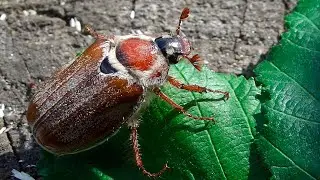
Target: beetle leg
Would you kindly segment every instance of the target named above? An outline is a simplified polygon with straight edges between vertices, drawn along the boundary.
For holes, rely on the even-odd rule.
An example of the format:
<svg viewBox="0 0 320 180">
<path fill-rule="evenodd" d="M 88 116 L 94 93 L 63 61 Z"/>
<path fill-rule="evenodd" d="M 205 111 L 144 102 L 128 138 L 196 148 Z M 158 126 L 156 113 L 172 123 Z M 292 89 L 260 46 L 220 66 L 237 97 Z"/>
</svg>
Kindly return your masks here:
<svg viewBox="0 0 320 180">
<path fill-rule="evenodd" d="M 189 57 L 186 55 L 181 57 L 188 59 L 192 64 L 198 71 L 201 71 L 201 69 L 203 65 L 203 61 L 201 60 L 199 55 L 197 54 L 193 55 L 195 56 Z"/>
<path fill-rule="evenodd" d="M 164 173 L 169 168 L 166 163 L 160 171 L 156 173 L 151 173 L 145 169 L 145 168 L 142 161 L 141 155 L 139 149 L 138 138 L 137 127 L 131 127 L 131 140 L 133 145 L 133 149 L 136 163 L 140 170 L 141 169 L 143 173 L 144 174 L 150 177 L 158 177 Z"/>
<path fill-rule="evenodd" d="M 101 40 L 105 40 L 114 39 L 114 36 L 105 36 L 98 33 L 89 25 L 85 25 L 84 29 L 84 33 L 85 32 L 89 34 L 95 38 L 96 39 Z"/>
<path fill-rule="evenodd" d="M 181 30 L 180 31 L 181 25 L 182 20 L 186 20 L 184 19 L 188 18 L 190 12 L 189 8 L 184 8 L 180 16 L 178 25 L 176 31 L 177 35 L 179 35 Z"/>
<path fill-rule="evenodd" d="M 160 88 L 157 87 L 153 88 L 153 92 L 162 99 L 168 103 L 177 110 L 187 116 L 196 120 L 206 120 L 213 121 L 215 122 L 214 118 L 210 117 L 198 117 L 193 115 L 189 113 L 181 106 L 176 103 L 159 89 Z"/>
<path fill-rule="evenodd" d="M 205 87 L 203 87 L 196 85 L 187 85 L 180 82 L 171 76 L 168 76 L 168 82 L 175 87 L 181 89 L 187 90 L 187 91 L 203 93 L 203 92 L 207 93 L 208 92 L 219 93 L 224 94 L 224 97 L 227 101 L 229 98 L 229 92 L 222 91 L 218 90 L 212 90 Z"/>
</svg>

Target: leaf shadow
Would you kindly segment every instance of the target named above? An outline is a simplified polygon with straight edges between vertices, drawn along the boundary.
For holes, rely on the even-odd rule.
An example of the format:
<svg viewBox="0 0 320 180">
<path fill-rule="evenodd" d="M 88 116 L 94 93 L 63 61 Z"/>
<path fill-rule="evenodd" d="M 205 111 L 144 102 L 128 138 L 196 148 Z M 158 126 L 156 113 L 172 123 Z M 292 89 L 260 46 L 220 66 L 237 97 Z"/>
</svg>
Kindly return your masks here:
<svg viewBox="0 0 320 180">
<path fill-rule="evenodd" d="M 253 116 L 256 121 L 257 125 L 256 124 L 256 129 L 258 133 L 255 135 L 255 139 L 253 141 L 250 146 L 250 150 L 249 163 L 250 164 L 249 169 L 249 174 L 248 178 L 249 180 L 260 179 L 270 179 L 272 175 L 271 171 L 270 171 L 265 163 L 262 155 L 260 151 L 259 150 L 257 142 L 261 132 L 263 131 L 264 123 L 265 125 L 266 120 L 263 113 L 259 113 L 254 115 Z"/>
<path fill-rule="evenodd" d="M 263 160 L 263 158 L 259 152 L 258 147 L 255 140 L 251 143 L 250 147 L 249 164 L 249 169 L 248 180 L 262 179 L 266 179 L 266 180 L 271 178 L 272 174 L 268 168 L 267 167 Z"/>
</svg>

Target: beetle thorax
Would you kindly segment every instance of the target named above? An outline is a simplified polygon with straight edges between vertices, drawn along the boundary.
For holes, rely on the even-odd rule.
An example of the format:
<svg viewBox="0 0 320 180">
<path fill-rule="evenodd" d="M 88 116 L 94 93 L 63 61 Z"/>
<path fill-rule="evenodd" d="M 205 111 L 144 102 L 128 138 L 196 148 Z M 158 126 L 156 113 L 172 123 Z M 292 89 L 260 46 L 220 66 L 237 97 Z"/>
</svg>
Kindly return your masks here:
<svg viewBox="0 0 320 180">
<path fill-rule="evenodd" d="M 131 35 L 129 36 L 123 36 L 119 38 L 123 38 L 116 43 L 116 49 L 115 51 L 117 60 L 124 66 L 127 68 L 128 72 L 135 78 L 136 78 L 139 83 L 146 87 L 159 86 L 163 84 L 166 80 L 168 73 L 169 66 L 168 62 L 161 52 L 157 45 L 154 42 L 154 38 L 147 36 L 140 36 Z"/>
</svg>

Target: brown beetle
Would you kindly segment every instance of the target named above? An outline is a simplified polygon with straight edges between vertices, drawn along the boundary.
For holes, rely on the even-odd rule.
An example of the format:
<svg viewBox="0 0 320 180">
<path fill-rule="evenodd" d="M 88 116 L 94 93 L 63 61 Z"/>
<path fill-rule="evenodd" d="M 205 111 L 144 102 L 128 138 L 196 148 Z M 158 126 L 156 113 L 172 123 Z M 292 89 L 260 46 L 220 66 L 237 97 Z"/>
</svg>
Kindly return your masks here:
<svg viewBox="0 0 320 180">
<path fill-rule="evenodd" d="M 214 120 L 210 117 L 196 117 L 188 113 L 184 108 L 177 104 L 162 92 L 159 87 L 167 81 L 177 88 L 195 92 L 211 92 L 222 93 L 228 99 L 228 92 L 213 90 L 195 85 L 185 85 L 168 75 L 169 64 L 175 64 L 182 58 L 187 58 L 199 71 L 201 67 L 201 62 L 198 55 L 189 58 L 191 47 L 190 43 L 180 29 L 181 21 L 187 18 L 189 14 L 189 8 L 184 8 L 180 17 L 176 35 L 172 36 L 151 37 L 145 35 L 103 36 L 88 27 L 87 31 L 96 38 L 95 42 L 89 47 L 71 64 L 55 73 L 51 78 L 47 80 L 34 96 L 27 112 L 27 120 L 32 128 L 35 139 L 44 149 L 57 155 L 74 154 L 89 149 L 103 142 L 112 136 L 126 122 L 131 130 L 131 138 L 137 166 L 147 175 L 153 177 L 161 175 L 168 168 L 166 164 L 158 173 L 150 173 L 144 168 L 139 151 L 137 133 L 139 113 L 143 108 L 146 93 L 152 91 L 179 111 L 189 117 L 199 120 Z"/>
</svg>

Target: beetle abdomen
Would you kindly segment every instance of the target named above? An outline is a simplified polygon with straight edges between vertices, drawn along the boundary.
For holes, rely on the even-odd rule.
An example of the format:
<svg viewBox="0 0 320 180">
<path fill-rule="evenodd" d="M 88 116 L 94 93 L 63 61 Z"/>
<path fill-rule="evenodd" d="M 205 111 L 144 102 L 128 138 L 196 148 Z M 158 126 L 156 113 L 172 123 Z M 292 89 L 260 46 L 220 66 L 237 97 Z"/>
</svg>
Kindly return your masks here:
<svg viewBox="0 0 320 180">
<path fill-rule="evenodd" d="M 44 148 L 56 154 L 68 154 L 73 153 L 87 149 L 102 141 L 116 132 L 120 127 L 131 115 L 136 105 L 138 104 L 143 93 L 143 87 L 137 84 L 128 84 L 128 80 L 113 76 L 100 75 L 98 70 L 101 62 L 106 56 L 103 51 L 102 44 L 107 42 L 96 42 L 92 45 L 74 62 L 68 67 L 52 78 L 48 80 L 43 89 L 38 92 L 29 107 L 27 115 L 27 119 L 33 128 L 33 132 L 36 139 Z"/>
</svg>

